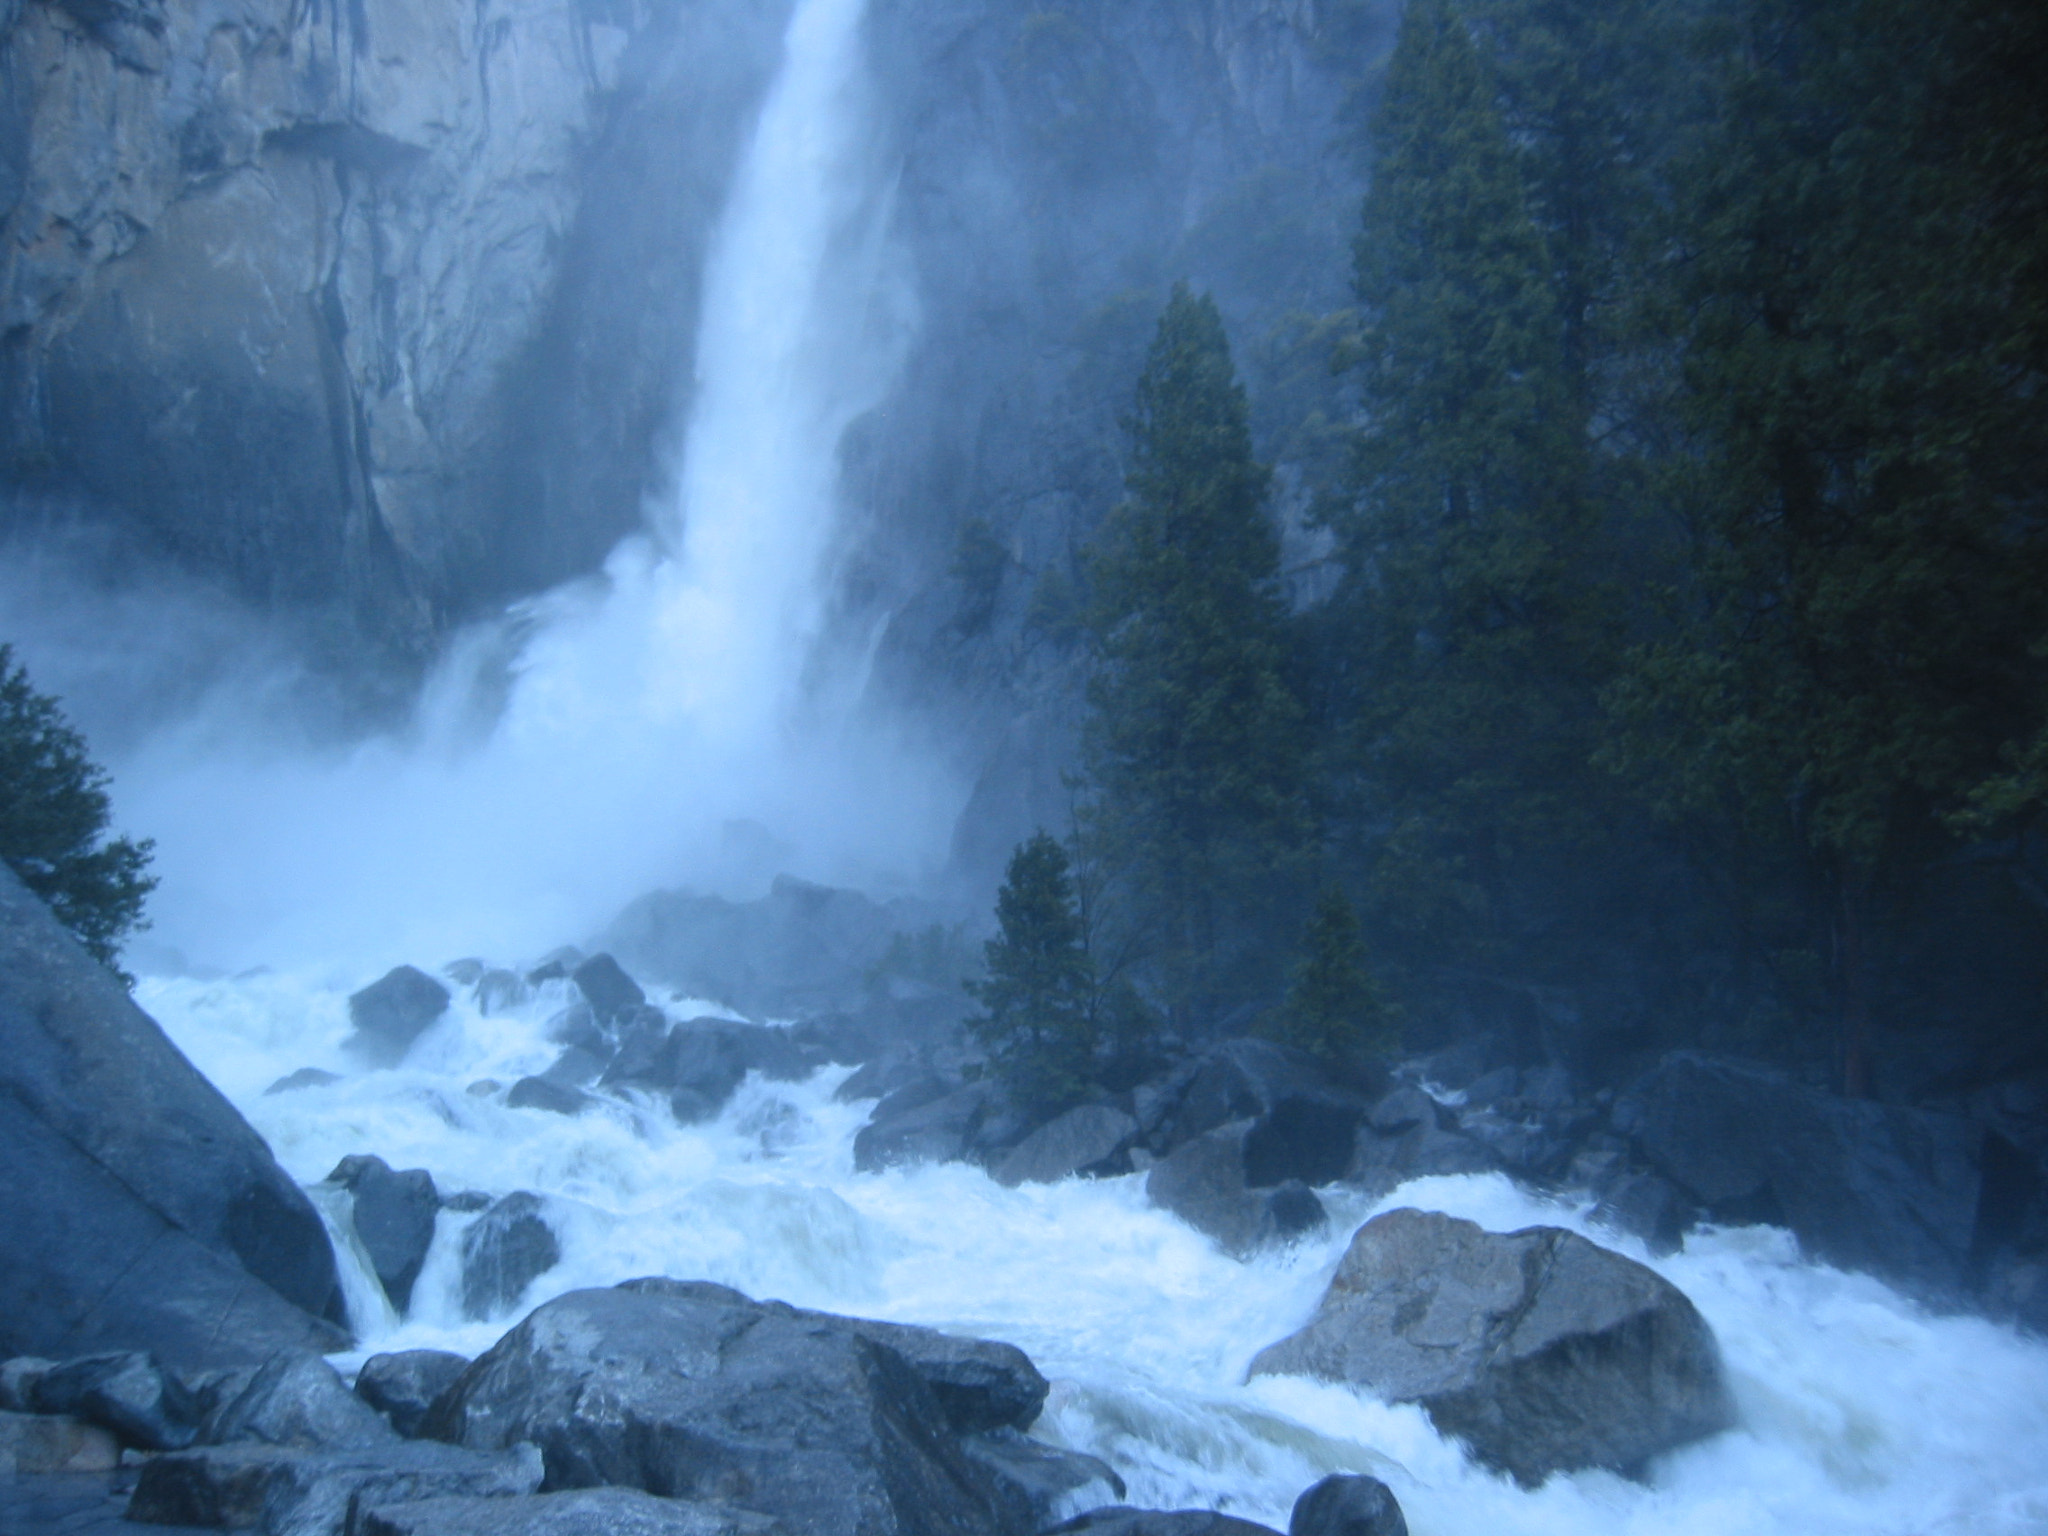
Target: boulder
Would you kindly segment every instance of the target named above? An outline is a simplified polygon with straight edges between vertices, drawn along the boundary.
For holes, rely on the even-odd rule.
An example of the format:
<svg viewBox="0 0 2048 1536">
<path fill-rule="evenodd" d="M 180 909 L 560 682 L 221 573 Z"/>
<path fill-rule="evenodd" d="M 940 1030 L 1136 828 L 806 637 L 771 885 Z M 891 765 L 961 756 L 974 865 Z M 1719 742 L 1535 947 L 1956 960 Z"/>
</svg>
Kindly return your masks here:
<svg viewBox="0 0 2048 1536">
<path fill-rule="evenodd" d="M 636 1489 L 597 1487 L 516 1498 L 447 1498 L 361 1508 L 349 1536 L 783 1536 L 788 1528 L 768 1517 L 727 1504 L 658 1498 Z"/>
<path fill-rule="evenodd" d="M 1043 1536 L 1279 1536 L 1271 1528 L 1212 1511 L 1159 1511 L 1116 1506 L 1095 1509 L 1051 1528 Z"/>
<path fill-rule="evenodd" d="M 790 1031 L 707 1017 L 673 1025 L 653 1009 L 645 1009 L 628 1023 L 617 1053 L 599 1081 L 606 1087 L 628 1087 L 668 1093 L 679 1120 L 688 1123 L 714 1115 L 748 1074 L 757 1070 L 770 1080 L 793 1081 L 806 1076 L 813 1066 Z"/>
<path fill-rule="evenodd" d="M 479 1321 L 504 1313 L 518 1302 L 532 1282 L 560 1262 L 560 1246 L 554 1231 L 546 1219 L 541 1198 L 520 1190 L 495 1202 L 462 1236 L 463 1305 L 466 1317 Z"/>
<path fill-rule="evenodd" d="M 1337 1474 L 1323 1479 L 1299 1496 L 1290 1516 L 1288 1536 L 1408 1536 L 1408 1527 L 1398 1501 L 1384 1483 L 1370 1476 Z"/>
<path fill-rule="evenodd" d="M 574 1088 L 582 1088 L 596 1082 L 609 1064 L 609 1053 L 592 1050 L 582 1046 L 570 1045 L 540 1076 L 548 1082 Z"/>
<path fill-rule="evenodd" d="M 1405 1085 L 1390 1092 L 1371 1107 L 1354 1137 L 1350 1164 L 1343 1177 L 1374 1195 L 1383 1195 L 1412 1178 L 1492 1172 L 1500 1167 L 1498 1157 L 1484 1145 L 1458 1132 L 1456 1115 L 1419 1088 Z"/>
<path fill-rule="evenodd" d="M 601 1024 L 609 1024 L 647 1004 L 647 995 L 610 954 L 600 953 L 583 960 L 569 975 Z"/>
<path fill-rule="evenodd" d="M 355 1032 L 344 1043 L 344 1049 L 357 1061 L 367 1067 L 390 1067 L 399 1064 L 416 1039 L 440 1018 L 450 1003 L 450 992 L 441 982 L 412 966 L 404 964 L 349 997 L 348 1006 Z"/>
<path fill-rule="evenodd" d="M 362 1449 L 392 1442 L 397 1435 L 381 1416 L 352 1391 L 322 1357 L 303 1353 L 282 1353 L 260 1367 L 244 1389 L 207 1416 L 202 1435 L 204 1443 L 216 1445 L 246 1442 L 303 1450 Z"/>
<path fill-rule="evenodd" d="M 179 1369 L 258 1360 L 280 1347 L 343 1348 L 346 1339 L 331 1325 L 343 1316 L 333 1256 L 320 1216 L 252 1129 L 135 1004 L 119 980 L 91 958 L 12 873 L 0 867 L 0 1168 L 0 1223 L 8 1254 L 0 1269 L 0 1357 L 142 1350 Z"/>
<path fill-rule="evenodd" d="M 1105 1463 L 1089 1455 L 1056 1447 L 1009 1428 L 966 1437 L 960 1443 L 967 1457 L 989 1477 L 1001 1523 L 1014 1532 L 1040 1532 L 1079 1502 L 1090 1503 L 1102 1496 L 1122 1500 L 1127 1491 L 1121 1478 Z"/>
<path fill-rule="evenodd" d="M 1071 1109 L 1033 1131 L 995 1165 L 992 1175 L 997 1182 L 1011 1188 L 1025 1183 L 1051 1183 L 1071 1176 L 1098 1177 L 1119 1175 L 1130 1171 L 1128 1150 L 1138 1131 L 1137 1121 L 1129 1115 L 1108 1105 L 1086 1105 Z"/>
<path fill-rule="evenodd" d="M 739 1291 L 710 1282 L 650 1277 L 623 1282 L 619 1290 L 673 1297 L 684 1301 L 731 1307 L 763 1307 L 815 1327 L 850 1333 L 890 1348 L 901 1356 L 932 1392 L 951 1429 L 962 1436 L 1008 1428 L 1028 1429 L 1038 1416 L 1050 1387 L 1023 1351 L 1007 1343 L 956 1336 L 921 1326 L 851 1318 L 790 1307 L 780 1302 L 756 1303 Z"/>
<path fill-rule="evenodd" d="M 22 1406 L 36 1413 L 72 1416 L 99 1426 L 130 1446 L 155 1451 L 178 1449 L 192 1444 L 199 1432 L 203 1408 L 198 1396 L 176 1374 L 164 1371 L 148 1355 L 131 1352 L 80 1358 L 37 1371 L 16 1391 Z"/>
<path fill-rule="evenodd" d="M 1203 1053 L 1185 1074 L 1185 1083 L 1171 1107 L 1154 1107 L 1157 1128 L 1151 1136 L 1152 1150 L 1163 1154 L 1193 1138 L 1234 1121 L 1264 1116 L 1285 1098 L 1298 1095 L 1310 1098 L 1346 1096 L 1349 1088 L 1334 1081 L 1328 1068 L 1306 1053 L 1262 1038 L 1240 1038 L 1223 1041 Z"/>
<path fill-rule="evenodd" d="M 1617 1100 L 1612 1119 L 1650 1167 L 1722 1222 L 1760 1221 L 1790 1227 L 1810 1255 L 1842 1267 L 1866 1270 L 1939 1297 L 1954 1297 L 1966 1289 L 1980 1189 L 1980 1135 L 1961 1116 L 1848 1100 L 1804 1087 L 1773 1071 L 1692 1053 L 1673 1053 Z"/>
<path fill-rule="evenodd" d="M 1677 1251 L 1699 1212 L 1674 1185 L 1653 1173 L 1624 1173 L 1608 1184 L 1592 1219 L 1612 1229 L 1639 1237 L 1653 1254 L 1661 1256 Z"/>
<path fill-rule="evenodd" d="M 370 1357 L 359 1370 L 354 1386 L 355 1393 L 371 1408 L 385 1415 L 396 1432 L 408 1438 L 416 1437 L 433 1402 L 454 1383 L 470 1363 L 465 1357 L 448 1352 L 423 1349 L 381 1354 Z"/>
<path fill-rule="evenodd" d="M 122 1448 L 118 1439 L 105 1429 L 68 1416 L 32 1415 L 0 1410 L 0 1477 L 10 1478 L 29 1475 L 107 1472 L 118 1466 Z"/>
<path fill-rule="evenodd" d="M 1355 1140 L 1367 1106 L 1355 1096 L 1325 1093 L 1290 1092 L 1280 1095 L 1248 1128 L 1243 1150 L 1247 1186 L 1266 1189 L 1292 1181 L 1311 1186 L 1333 1183 L 1348 1173 L 1353 1160 Z"/>
<path fill-rule="evenodd" d="M 1250 1373 L 1305 1375 L 1359 1386 L 1389 1401 L 1420 1404 L 1441 1432 L 1464 1439 L 1478 1460 L 1531 1486 L 1555 1472 L 1597 1467 L 1634 1475 L 1652 1456 L 1729 1427 L 1732 1410 L 1712 1333 L 1684 1294 L 1652 1271 L 1561 1229 L 1539 1227 L 1501 1236 L 1447 1216 L 1399 1209 L 1360 1227 L 1312 1321 L 1301 1331 L 1259 1353 Z"/>
<path fill-rule="evenodd" d="M 495 968 L 486 971 L 477 979 L 474 990 L 477 1007 L 486 1017 L 506 1013 L 528 1001 L 533 992 L 523 977 L 510 970 Z"/>
<path fill-rule="evenodd" d="M 778 1518 L 796 1529 L 874 1536 L 996 1536 L 1002 1529 L 987 1475 L 964 1455 L 935 1395 L 900 1353 L 819 1316 L 754 1303 L 721 1287 L 660 1284 L 570 1293 L 538 1308 L 470 1367 L 429 1416 L 431 1434 L 485 1451 L 529 1440 L 543 1451 L 550 1490 L 612 1484 L 672 1498 L 722 1498 Z"/>
<path fill-rule="evenodd" d="M 856 1136 L 854 1146 L 855 1167 L 861 1172 L 875 1172 L 898 1166 L 963 1159 L 995 1096 L 988 1083 L 971 1083 L 899 1113 L 888 1098 L 878 1105 L 869 1123 Z"/>
<path fill-rule="evenodd" d="M 507 1094 L 506 1103 L 509 1108 L 533 1108 L 560 1115 L 574 1117 L 595 1106 L 597 1100 L 581 1090 L 545 1076 L 527 1076 L 516 1081 Z"/>
<path fill-rule="evenodd" d="M 401 1312 L 409 1305 L 412 1289 L 430 1248 L 441 1202 L 431 1173 L 421 1168 L 396 1173 L 377 1156 L 355 1155 L 342 1159 L 326 1180 L 351 1192 L 353 1227 L 388 1298 Z"/>
<path fill-rule="evenodd" d="M 483 1453 L 440 1444 L 392 1439 L 389 1443 L 352 1449 L 307 1452 L 260 1444 L 209 1447 L 161 1455 L 143 1465 L 127 1508 L 128 1520 L 148 1524 L 239 1530 L 259 1527 L 266 1536 L 344 1536 L 351 1507 L 396 1505 L 414 1500 L 447 1497 L 508 1498 L 537 1491 L 542 1479 L 541 1458 L 528 1446 L 517 1446 L 498 1453 Z"/>
<path fill-rule="evenodd" d="M 1214 1239 L 1226 1252 L 1243 1259 L 1259 1249 L 1320 1228 L 1328 1220 L 1320 1200 L 1304 1184 L 1290 1183 L 1267 1189 L 1252 1189 L 1247 1182 L 1244 1147 L 1251 1122 L 1239 1122 L 1209 1132 L 1183 1144 L 1150 1171 L 1145 1189 L 1152 1202 Z"/>
</svg>

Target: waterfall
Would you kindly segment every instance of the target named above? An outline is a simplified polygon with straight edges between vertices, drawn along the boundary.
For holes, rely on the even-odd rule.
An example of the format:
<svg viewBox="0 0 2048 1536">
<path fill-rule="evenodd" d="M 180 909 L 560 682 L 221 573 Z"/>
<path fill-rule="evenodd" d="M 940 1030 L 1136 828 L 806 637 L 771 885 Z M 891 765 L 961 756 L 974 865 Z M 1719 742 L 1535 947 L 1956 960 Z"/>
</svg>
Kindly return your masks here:
<svg viewBox="0 0 2048 1536">
<path fill-rule="evenodd" d="M 125 816 L 157 837 L 163 886 L 153 906 L 172 964 L 431 963 L 479 948 L 532 953 L 589 935 L 637 894 L 678 884 L 744 893 L 784 870 L 829 882 L 914 882 L 943 860 L 959 793 L 855 708 L 860 678 L 835 665 L 829 602 L 840 523 L 838 454 L 848 426 L 883 400 L 899 373 L 915 308 L 889 233 L 892 179 L 870 123 L 860 0 L 797 0 L 782 54 L 711 245 L 670 488 L 645 508 L 644 530 L 615 548 L 600 576 L 552 591 L 460 639 L 424 692 L 415 731 L 329 760 L 225 750 L 219 741 L 164 741 L 123 770 Z M 483 679 L 496 673 L 502 704 L 476 729 Z"/>
</svg>

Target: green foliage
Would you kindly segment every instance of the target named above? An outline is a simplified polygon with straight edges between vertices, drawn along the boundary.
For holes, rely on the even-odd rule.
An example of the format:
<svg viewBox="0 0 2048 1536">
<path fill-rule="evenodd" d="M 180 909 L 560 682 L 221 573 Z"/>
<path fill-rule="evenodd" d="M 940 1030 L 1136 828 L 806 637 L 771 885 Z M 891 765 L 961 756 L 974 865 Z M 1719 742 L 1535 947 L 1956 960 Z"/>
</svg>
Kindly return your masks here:
<svg viewBox="0 0 2048 1536">
<path fill-rule="evenodd" d="M 1340 889 L 1330 885 L 1320 897 L 1305 936 L 1305 955 L 1292 976 L 1285 1005 L 1273 1021 L 1272 1032 L 1277 1039 L 1338 1065 L 1391 1055 L 1400 1043 L 1393 1013 L 1370 971 L 1358 916 Z"/>
<path fill-rule="evenodd" d="M 986 944 L 987 978 L 967 988 L 985 1011 L 968 1021 L 969 1031 L 988 1049 L 998 1076 L 1023 1102 L 1044 1110 L 1060 1109 L 1085 1097 L 1094 1074 L 1096 1038 L 1094 973 L 1067 854 L 1058 841 L 1042 830 L 1014 851 L 996 904 L 1000 934 Z"/>
<path fill-rule="evenodd" d="M 1348 573 L 1336 600 L 1320 618 L 1322 699 L 1330 728 L 1329 789 L 1345 841 L 1362 866 L 1376 930 L 1399 939 L 1411 962 L 1464 967 L 1501 963 L 1510 893 L 1529 864 L 1598 829 L 1604 788 L 1586 768 L 1613 635 L 1598 526 L 1589 495 L 1585 411 L 1571 378 L 1549 244 L 1535 219 L 1526 174 L 1498 108 L 1498 86 L 1464 22 L 1443 0 L 1416 0 L 1406 11 L 1374 122 L 1372 178 L 1356 253 L 1362 323 L 1355 370 L 1363 411 L 1344 503 L 1330 514 Z"/>
<path fill-rule="evenodd" d="M 13 665 L 11 648 L 0 644 L 0 857 L 99 961 L 116 970 L 120 941 L 142 924 L 142 905 L 157 881 L 145 873 L 153 844 L 106 836 L 110 815 L 106 773 L 90 761 L 83 739 L 66 722 L 56 700 L 33 689 L 23 668 Z"/>
<path fill-rule="evenodd" d="M 1091 847 L 1122 889 L 1126 921 L 1144 932 L 1160 992 L 1178 1023 L 1203 1027 L 1234 999 L 1256 991 L 1272 925 L 1288 904 L 1287 876 L 1308 843 L 1302 706 L 1289 686 L 1285 611 L 1277 591 L 1278 539 L 1263 510 L 1268 472 L 1253 459 L 1246 401 L 1214 302 L 1179 287 L 1165 308 L 1137 390 L 1126 500 L 1112 514 L 1093 562 L 1091 627 L 1097 652 L 1084 743 L 1089 798 L 1084 822 Z"/>
</svg>

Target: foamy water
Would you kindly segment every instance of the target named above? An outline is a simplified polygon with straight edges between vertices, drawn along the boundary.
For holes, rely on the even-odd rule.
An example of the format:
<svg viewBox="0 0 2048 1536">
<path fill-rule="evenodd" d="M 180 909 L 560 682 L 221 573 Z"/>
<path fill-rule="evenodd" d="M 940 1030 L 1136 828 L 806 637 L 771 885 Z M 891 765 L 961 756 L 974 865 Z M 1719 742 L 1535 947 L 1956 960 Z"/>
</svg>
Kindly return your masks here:
<svg viewBox="0 0 2048 1536">
<path fill-rule="evenodd" d="M 1498 1176 L 1417 1180 L 1377 1203 L 1331 1190 L 1328 1234 L 1244 1263 L 1146 1202 L 1140 1177 L 1005 1190 L 965 1165 L 856 1174 L 850 1145 L 872 1105 L 833 1102 L 843 1068 L 798 1085 L 746 1084 L 714 1124 L 680 1128 L 661 1105 L 613 1105 L 575 1119 L 508 1107 L 472 1084 L 509 1081 L 552 1060 L 544 1023 L 565 999 L 546 993 L 505 1016 L 487 1017 L 462 996 L 398 1070 L 358 1074 L 326 1087 L 265 1097 L 263 1087 L 302 1065 L 341 1070 L 347 989 L 368 979 L 261 974 L 226 983 L 145 980 L 140 1000 L 266 1137 L 295 1177 L 317 1181 L 350 1152 L 431 1170 L 442 1189 L 545 1195 L 565 1254 L 517 1310 L 569 1290 L 654 1273 L 715 1280 L 752 1294 L 836 1312 L 926 1324 L 1021 1345 L 1054 1383 L 1037 1435 L 1102 1456 L 1127 1480 L 1133 1504 L 1224 1509 L 1283 1528 L 1294 1497 L 1329 1470 L 1371 1471 L 1395 1488 L 1416 1536 L 1739 1536 L 1743 1533 L 2048 1533 L 2048 1347 L 1980 1319 L 1932 1317 L 1876 1281 L 1803 1262 L 1788 1234 L 1763 1228 L 1708 1232 L 1664 1260 L 1588 1223 L 1583 1208 L 1537 1200 Z M 1443 1210 L 1503 1231 L 1540 1222 L 1567 1226 L 1652 1265 L 1691 1296 L 1720 1338 L 1740 1412 L 1740 1428 L 1660 1460 L 1644 1485 L 1599 1472 L 1558 1477 L 1532 1493 L 1474 1467 L 1416 1411 L 1299 1378 L 1242 1380 L 1251 1356 L 1307 1320 L 1357 1224 L 1398 1204 Z M 432 1346 L 476 1354 L 517 1318 L 464 1322 L 458 1303 L 461 1218 L 444 1212 L 410 1318 L 364 1317 L 364 1350 Z M 679 1018 L 703 1011 L 689 1000 L 665 998 Z"/>
</svg>

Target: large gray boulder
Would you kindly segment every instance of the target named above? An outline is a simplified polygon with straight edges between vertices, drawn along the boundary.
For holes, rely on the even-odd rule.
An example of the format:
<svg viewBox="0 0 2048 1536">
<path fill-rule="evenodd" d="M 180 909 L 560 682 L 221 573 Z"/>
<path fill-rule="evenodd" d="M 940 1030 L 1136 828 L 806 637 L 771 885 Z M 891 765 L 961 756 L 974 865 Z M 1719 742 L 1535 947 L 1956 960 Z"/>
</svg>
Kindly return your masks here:
<svg viewBox="0 0 2048 1536">
<path fill-rule="evenodd" d="M 346 1346 L 335 1324 L 343 1315 L 332 1251 L 318 1213 L 235 1109 L 191 1066 L 109 972 L 92 959 L 8 869 L 0 865 L 0 1168 L 0 1221 L 8 1256 L 0 1268 L 0 1356 L 72 1357 L 99 1351 L 142 1350 L 168 1365 L 194 1368 L 260 1361 L 281 1348 L 332 1350 Z"/>
<path fill-rule="evenodd" d="M 1033 1131 L 995 1165 L 992 1176 L 999 1183 L 1012 1188 L 1025 1183 L 1049 1183 L 1073 1176 L 1112 1176 L 1130 1171 L 1128 1150 L 1139 1129 L 1134 1118 L 1109 1105 L 1085 1105 L 1069 1110 Z"/>
<path fill-rule="evenodd" d="M 546 1218 L 546 1202 L 529 1191 L 517 1191 L 493 1203 L 462 1236 L 462 1290 L 465 1316 L 479 1321 L 507 1311 L 521 1299 L 532 1282 L 560 1262 L 561 1250 L 555 1231 Z"/>
<path fill-rule="evenodd" d="M 411 1350 L 372 1356 L 361 1367 L 354 1384 L 355 1393 L 374 1410 L 384 1414 L 396 1431 L 409 1438 L 417 1435 L 433 1402 L 458 1379 L 470 1362 L 464 1356 L 437 1350 Z"/>
<path fill-rule="evenodd" d="M 1597 1467 L 1633 1474 L 1655 1455 L 1729 1427 L 1733 1413 L 1713 1335 L 1687 1297 L 1653 1271 L 1560 1229 L 1537 1227 L 1502 1236 L 1446 1215 L 1399 1209 L 1360 1227 L 1312 1321 L 1299 1332 L 1259 1353 L 1250 1374 L 1297 1374 L 1356 1385 L 1391 1402 L 1420 1403 L 1440 1431 L 1464 1440 L 1480 1461 L 1531 1485 L 1555 1472 Z"/>
<path fill-rule="evenodd" d="M 1298 1497 L 1290 1516 L 1288 1536 L 1410 1536 L 1404 1514 L 1391 1490 L 1382 1481 L 1368 1476 L 1333 1474 L 1315 1484 Z"/>
<path fill-rule="evenodd" d="M 395 1171 L 376 1156 L 356 1155 L 344 1158 L 329 1175 L 327 1182 L 349 1191 L 352 1225 L 390 1302 L 402 1312 L 409 1306 L 411 1293 L 433 1239 L 441 1200 L 431 1173 L 423 1169 Z"/>
<path fill-rule="evenodd" d="M 652 1281 L 615 1289 L 574 1292 L 540 1307 L 470 1367 L 429 1416 L 428 1433 L 487 1451 L 529 1440 L 542 1449 L 549 1490 L 611 1484 L 673 1498 L 724 1499 L 781 1519 L 794 1528 L 867 1536 L 989 1536 L 1008 1530 L 988 1473 L 965 1454 L 947 1410 L 913 1363 L 862 1324 L 752 1301 L 718 1286 Z"/>
<path fill-rule="evenodd" d="M 344 1049 L 359 1063 L 373 1067 L 397 1066 L 416 1039 L 442 1017 L 452 998 L 444 984 L 411 965 L 401 965 L 350 996 L 347 1003 L 354 1032 L 344 1042 Z"/>
<path fill-rule="evenodd" d="M 1674 1053 L 1628 1090 L 1614 1105 L 1613 1120 L 1649 1165 L 1718 1220 L 1768 1222 L 1789 1227 L 1811 1255 L 1840 1266 L 1870 1271 L 1945 1299 L 1966 1290 L 1981 1187 L 1981 1133 L 1960 1116 L 1845 1099 L 1805 1087 L 1772 1070 L 1691 1053 Z"/>
</svg>

